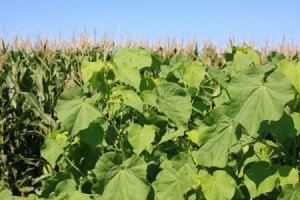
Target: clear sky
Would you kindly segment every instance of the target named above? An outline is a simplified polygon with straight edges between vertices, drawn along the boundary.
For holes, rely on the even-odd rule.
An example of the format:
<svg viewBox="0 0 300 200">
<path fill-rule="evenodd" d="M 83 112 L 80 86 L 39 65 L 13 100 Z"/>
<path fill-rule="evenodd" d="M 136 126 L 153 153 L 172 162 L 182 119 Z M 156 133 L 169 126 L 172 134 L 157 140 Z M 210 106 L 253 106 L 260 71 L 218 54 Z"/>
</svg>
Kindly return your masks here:
<svg viewBox="0 0 300 200">
<path fill-rule="evenodd" d="M 96 35 L 100 38 L 104 30 L 110 35 L 119 38 L 129 35 L 138 39 L 142 36 L 154 41 L 162 35 L 169 36 L 175 35 L 179 38 L 196 37 L 201 41 L 204 39 L 209 40 L 218 44 L 226 44 L 229 38 L 233 36 L 238 40 L 248 40 L 249 37 L 253 37 L 255 42 L 259 44 L 263 43 L 268 36 L 270 42 L 276 43 L 281 41 L 283 34 L 288 42 L 293 38 L 296 43 L 300 44 L 300 0 L 221 0 L 211 0 L 207 1 L 201 0 L 147 0 L 97 0 L 11 0 L 2 0 L 0 3 L 1 10 L 0 15 L 0 36 L 5 34 L 7 38 L 11 38 L 17 31 L 21 37 L 25 37 L 30 36 L 33 40 L 39 35 L 43 37 L 47 36 L 51 38 L 58 36 L 59 34 L 64 38 L 70 38 L 74 33 L 79 33 L 85 28 L 88 34 L 93 36 L 96 29 Z"/>
</svg>

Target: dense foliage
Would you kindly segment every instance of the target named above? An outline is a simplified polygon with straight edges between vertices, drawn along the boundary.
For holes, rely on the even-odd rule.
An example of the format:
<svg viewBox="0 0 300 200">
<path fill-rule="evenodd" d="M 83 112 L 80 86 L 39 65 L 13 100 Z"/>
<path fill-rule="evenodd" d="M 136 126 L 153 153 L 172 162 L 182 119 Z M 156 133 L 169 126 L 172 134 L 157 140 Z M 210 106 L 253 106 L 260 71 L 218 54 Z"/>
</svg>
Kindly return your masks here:
<svg viewBox="0 0 300 200">
<path fill-rule="evenodd" d="M 297 57 L 287 60 L 283 54 L 274 52 L 267 57 L 267 63 L 262 66 L 259 54 L 250 48 L 233 47 L 231 51 L 224 53 L 226 62 L 219 66 L 206 66 L 198 59 L 179 56 L 163 57 L 156 53 L 140 48 L 122 48 L 112 55 L 105 56 L 93 49 L 85 53 L 79 52 L 67 55 L 59 51 L 48 61 L 44 52 L 4 52 L 7 57 L 0 76 L 1 98 L 1 141 L 1 187 L 0 198 L 13 199 L 13 194 L 25 196 L 29 194 L 28 199 L 48 198 L 61 199 L 190 199 L 300 199 L 299 173 L 300 165 L 300 81 L 300 64 Z"/>
</svg>

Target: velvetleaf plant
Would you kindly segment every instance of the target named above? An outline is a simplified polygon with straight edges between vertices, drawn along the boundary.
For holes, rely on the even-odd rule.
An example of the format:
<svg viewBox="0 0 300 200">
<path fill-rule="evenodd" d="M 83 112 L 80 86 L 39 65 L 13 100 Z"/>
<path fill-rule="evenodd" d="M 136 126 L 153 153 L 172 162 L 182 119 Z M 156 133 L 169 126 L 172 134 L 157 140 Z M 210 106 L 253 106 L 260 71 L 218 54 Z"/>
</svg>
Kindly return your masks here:
<svg viewBox="0 0 300 200">
<path fill-rule="evenodd" d="M 39 197 L 46 198 L 71 199 L 201 199 L 300 199 L 299 173 L 300 115 L 298 72 L 300 68 L 298 60 L 277 59 L 273 58 L 265 66 L 260 66 L 259 56 L 253 49 L 234 47 L 232 52 L 226 52 L 226 63 L 220 67 L 206 67 L 199 61 L 176 56 L 165 60 L 155 53 L 141 48 L 122 48 L 115 53 L 112 61 L 100 60 L 93 62 L 83 61 L 81 67 L 83 85 L 70 84 L 60 96 L 55 107 L 62 129 L 56 130 L 46 139 L 41 151 L 42 157 L 46 159 L 56 173 L 51 177 L 43 181 L 43 188 Z"/>
</svg>

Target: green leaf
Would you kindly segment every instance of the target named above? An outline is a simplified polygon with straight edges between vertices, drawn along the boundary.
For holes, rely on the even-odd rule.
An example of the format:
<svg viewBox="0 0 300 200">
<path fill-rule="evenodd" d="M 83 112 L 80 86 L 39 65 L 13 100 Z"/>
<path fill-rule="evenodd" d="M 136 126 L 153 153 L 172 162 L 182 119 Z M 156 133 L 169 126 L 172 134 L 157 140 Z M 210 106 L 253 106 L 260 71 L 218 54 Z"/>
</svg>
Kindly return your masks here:
<svg viewBox="0 0 300 200">
<path fill-rule="evenodd" d="M 160 172 L 157 176 L 153 186 L 155 189 L 155 193 L 156 199 L 169 199 L 180 200 L 184 199 L 184 194 L 190 189 L 192 185 L 191 184 L 192 179 L 188 176 L 182 170 L 178 172 L 174 169 L 168 169 Z"/>
<path fill-rule="evenodd" d="M 244 176 L 245 172 L 248 168 L 250 165 L 250 163 L 256 163 L 254 162 L 264 161 L 269 162 L 269 157 L 262 156 L 261 153 L 262 152 L 267 148 L 269 147 L 260 142 L 256 142 L 253 146 L 245 146 L 247 147 L 242 150 L 245 151 L 245 152 L 239 165 L 240 168 L 238 176 L 240 178 Z M 249 138 L 247 138 L 244 133 L 240 139 L 245 141 L 248 143 L 254 140 Z"/>
<path fill-rule="evenodd" d="M 146 199 L 150 189 L 149 185 L 147 183 L 146 177 L 147 165 L 141 157 L 135 156 L 128 159 L 123 162 L 121 154 L 110 152 L 102 155 L 98 161 L 93 171 L 96 176 L 98 181 L 103 182 L 105 186 L 102 198 L 105 199 L 122 199 L 126 200 L 139 199 Z"/>
<path fill-rule="evenodd" d="M 152 64 L 152 60 L 151 53 L 146 50 L 139 48 L 120 48 L 116 53 L 114 57 L 114 63 L 116 63 L 119 68 L 126 68 L 130 67 L 136 68 L 139 70 L 145 67 L 150 67 Z"/>
<path fill-rule="evenodd" d="M 67 144 L 67 141 L 63 139 L 58 139 L 54 140 L 49 138 L 47 138 L 44 143 L 44 144 L 41 148 L 41 156 L 47 160 L 47 161 L 52 167 L 53 169 L 56 165 L 56 162 L 59 156 L 64 152 L 64 148 Z"/>
<path fill-rule="evenodd" d="M 179 128 L 179 129 L 175 131 L 170 133 L 166 133 L 162 138 L 158 144 L 160 144 L 173 139 L 177 137 L 180 137 L 184 135 L 184 130 L 183 128 Z"/>
<path fill-rule="evenodd" d="M 97 145 L 101 144 L 105 135 L 106 128 L 101 125 L 108 123 L 105 120 L 101 119 L 101 120 L 93 122 L 90 125 L 87 129 L 81 130 L 78 134 L 79 139 L 92 147 L 92 149 L 95 149 Z"/>
<path fill-rule="evenodd" d="M 290 166 L 280 166 L 279 170 L 280 176 L 280 185 L 282 186 L 290 184 L 292 184 L 294 185 L 299 182 L 299 177 L 297 169 L 294 168 Z"/>
<path fill-rule="evenodd" d="M 133 87 L 138 91 L 139 91 L 140 84 L 141 80 L 140 74 L 138 68 L 129 66 L 130 67 L 122 68 L 114 68 L 113 70 L 115 74 L 115 75 L 120 81 Z"/>
<path fill-rule="evenodd" d="M 213 175 L 207 174 L 202 177 L 201 176 L 200 182 L 204 195 L 207 200 L 214 200 L 218 199 L 223 200 L 230 200 L 234 196 L 236 184 L 235 180 L 226 172 L 224 171 L 218 170 L 213 173 Z"/>
<path fill-rule="evenodd" d="M 38 195 L 33 194 L 31 194 L 27 196 L 26 200 L 39 200 L 42 199 L 37 196 Z M 15 198 L 15 200 L 16 200 L 16 199 Z"/>
<path fill-rule="evenodd" d="M 63 126 L 67 128 L 72 135 L 76 134 L 80 131 L 85 129 L 89 127 L 90 123 L 94 121 L 98 118 L 102 116 L 102 114 L 94 105 L 96 102 L 96 98 L 73 97 L 73 98 L 68 96 L 64 94 L 62 94 L 58 100 L 56 108 L 58 118 L 60 122 L 62 122 Z"/>
<path fill-rule="evenodd" d="M 184 199 L 184 195 L 189 191 L 194 184 L 196 180 L 196 176 L 197 168 L 193 162 L 191 157 L 183 153 L 181 153 L 176 156 L 170 161 L 167 160 L 166 162 L 162 164 L 163 170 L 159 172 L 157 176 L 155 182 L 154 180 L 153 185 L 155 192 L 155 198 L 159 200 L 162 199 L 170 199 L 179 200 Z"/>
<path fill-rule="evenodd" d="M 258 53 L 253 50 L 249 48 L 236 48 L 236 52 L 234 53 L 234 57 L 232 62 L 228 62 L 227 65 L 226 71 L 228 71 L 231 75 L 235 75 L 239 72 L 244 70 L 248 68 L 253 64 L 256 66 L 260 64 L 260 57 Z"/>
<path fill-rule="evenodd" d="M 192 87 L 199 88 L 199 87 L 201 83 L 204 78 L 206 71 L 206 69 L 201 62 L 197 61 L 193 61 L 195 62 L 181 62 L 178 67 L 177 65 L 173 71 L 174 75 L 179 79 L 183 80 L 188 86 Z"/>
<path fill-rule="evenodd" d="M 9 73 L 9 70 L 7 70 L 3 71 L 1 67 L 0 72 L 1 70 L 0 79 L 0 86 L 5 82 Z"/>
<path fill-rule="evenodd" d="M 68 200 L 89 200 L 91 199 L 89 195 L 87 194 L 81 193 L 80 191 L 76 191 L 74 192 L 73 192 L 71 196 L 70 196 Z"/>
<path fill-rule="evenodd" d="M 222 70 L 216 67 L 209 67 L 208 69 L 208 73 L 211 78 L 213 79 L 220 85 L 224 88 L 227 88 L 228 84 L 228 82 L 227 82 L 229 78 L 228 77 Z"/>
<path fill-rule="evenodd" d="M 274 51 L 270 52 L 267 56 L 267 59 L 268 61 L 274 63 L 272 64 L 278 65 L 279 62 L 280 64 L 280 61 L 285 59 L 286 58 L 284 54 L 280 52 Z"/>
<path fill-rule="evenodd" d="M 187 133 L 188 139 L 193 142 L 193 143 L 198 144 L 199 139 L 198 134 L 199 136 L 199 133 L 197 129 L 194 129 L 188 132 Z"/>
<path fill-rule="evenodd" d="M 75 190 L 76 192 L 76 181 L 73 179 L 67 179 L 62 181 L 57 184 L 55 189 L 55 193 L 57 196 L 66 194 L 66 193 L 71 195 Z"/>
<path fill-rule="evenodd" d="M 8 189 L 3 189 L 5 190 L 0 191 L 0 200 L 13 200 L 14 198 L 12 192 Z"/>
<path fill-rule="evenodd" d="M 44 71 L 45 70 L 44 67 L 39 67 L 34 69 L 32 68 L 28 68 L 32 71 L 33 75 L 32 73 L 30 76 L 33 82 L 34 85 L 35 83 L 37 93 L 36 96 L 37 97 L 41 100 L 45 100 L 45 94 L 47 94 L 43 91 L 46 91 L 46 88 L 44 88 L 44 84 L 43 83 L 46 78 Z"/>
<path fill-rule="evenodd" d="M 211 166 L 222 168 L 226 166 L 228 161 L 229 149 L 236 143 L 239 138 L 241 134 L 241 126 L 240 126 L 230 118 L 225 115 L 227 107 L 220 107 L 211 113 L 211 116 L 214 120 L 212 126 L 202 127 L 199 130 L 199 134 L 198 138 L 199 140 L 198 144 L 200 147 L 196 155 L 196 163 L 208 167 L 213 167 Z"/>
<path fill-rule="evenodd" d="M 293 118 L 294 126 L 294 127 L 297 131 L 297 135 L 299 135 L 300 133 L 300 113 L 296 112 L 295 112 L 291 114 L 292 120 Z"/>
<path fill-rule="evenodd" d="M 71 85 L 72 86 L 68 86 L 67 89 L 66 89 L 61 93 L 59 98 L 69 100 L 75 99 L 81 97 L 82 97 L 83 93 L 83 89 L 82 88 L 77 86 Z"/>
<path fill-rule="evenodd" d="M 140 84 L 140 88 L 141 92 L 145 91 L 149 91 L 153 90 L 156 86 L 155 81 L 154 83 L 154 78 L 152 76 L 148 75 L 147 75 L 143 77 Z"/>
<path fill-rule="evenodd" d="M 171 158 L 173 159 L 169 160 L 166 160 L 159 166 L 163 169 L 174 169 L 178 171 L 180 171 L 181 168 L 186 167 L 184 168 L 189 168 L 192 170 L 191 173 L 192 174 L 194 174 L 195 171 L 197 171 L 195 167 L 195 164 L 191 155 L 189 155 L 184 152 L 179 152 L 178 154 Z M 187 171 L 189 171 L 188 169 Z"/>
<path fill-rule="evenodd" d="M 54 189 L 56 188 L 58 183 L 64 180 L 68 180 L 72 179 L 72 177 L 69 173 L 61 172 L 56 173 L 53 177 L 49 178 L 42 182 L 42 192 L 41 197 L 45 198 L 49 198 L 49 195 L 56 190 Z"/>
<path fill-rule="evenodd" d="M 117 174 L 120 169 L 120 165 L 121 166 L 123 161 L 122 156 L 122 155 L 117 153 L 111 152 L 109 152 L 102 155 L 96 164 L 95 168 L 93 171 L 95 174 L 98 180 L 104 181 L 104 182 L 106 185 L 109 181 L 111 179 Z"/>
<path fill-rule="evenodd" d="M 229 104 L 230 100 L 230 97 L 229 97 L 227 92 L 223 89 L 223 91 L 222 89 L 220 95 L 214 98 L 213 101 L 213 102 L 216 106 L 217 107 L 221 105 Z"/>
<path fill-rule="evenodd" d="M 132 49 L 127 48 L 123 48 L 119 50 L 118 50 L 114 57 L 114 63 L 116 63 L 117 67 L 113 69 L 114 72 L 116 76 L 120 81 L 133 87 L 138 91 L 140 86 L 141 79 L 139 71 L 140 70 L 145 67 L 150 67 L 152 64 L 152 58 L 150 53 L 146 50 L 140 48 Z"/>
<path fill-rule="evenodd" d="M 296 183 L 295 186 L 291 185 L 292 184 L 286 185 L 284 186 L 283 189 L 282 193 L 279 195 L 277 199 L 280 200 L 299 200 L 300 198 L 300 183 Z"/>
<path fill-rule="evenodd" d="M 278 179 L 279 179 L 279 173 L 278 166 L 276 165 L 272 165 L 269 163 L 264 161 L 260 161 L 260 162 L 253 163 L 245 173 L 244 180 L 244 182 L 250 194 L 251 198 L 254 198 L 262 194 L 265 194 L 272 191 L 274 188 Z"/>
<path fill-rule="evenodd" d="M 127 128 L 128 134 L 128 140 L 129 142 L 132 146 L 134 148 L 133 151 L 138 155 L 143 151 L 148 149 L 155 138 L 155 128 L 154 126 L 146 125 L 142 128 L 140 125 L 136 124 L 132 124 Z"/>
<path fill-rule="evenodd" d="M 180 127 L 186 125 L 191 115 L 192 111 L 191 97 L 185 94 L 184 90 L 178 85 L 179 84 L 168 82 L 166 82 L 161 84 L 156 88 L 155 89 L 155 93 L 157 97 L 157 106 L 159 110 L 163 112 L 166 116 L 176 123 L 177 126 Z"/>
<path fill-rule="evenodd" d="M 114 93 L 116 95 L 120 95 L 124 101 L 124 104 L 137 110 L 142 113 L 143 111 L 143 102 L 139 96 L 138 94 L 131 90 L 119 90 Z"/>
<path fill-rule="evenodd" d="M 285 104 L 290 101 L 294 98 L 294 92 L 289 82 L 282 74 L 274 72 L 264 81 L 264 74 L 251 74 L 243 72 L 232 78 L 229 88 L 229 93 L 232 99 L 231 109 L 236 112 L 235 119 L 242 124 L 247 131 L 252 136 L 256 134 L 260 126 L 260 123 L 265 120 L 272 120 L 276 121 L 280 119 L 282 115 Z"/>
<path fill-rule="evenodd" d="M 284 113 L 281 118 L 277 121 L 274 121 L 270 123 L 270 132 L 275 134 L 280 142 L 283 142 L 287 140 L 287 139 L 294 138 L 297 134 L 297 132 L 295 128 L 294 127 L 294 123 L 292 117 L 285 113 Z"/>
<path fill-rule="evenodd" d="M 97 91 L 97 90 L 101 92 L 103 94 L 107 94 L 108 92 L 108 85 L 106 83 L 105 79 L 104 74 L 100 72 L 96 72 L 96 74 L 95 72 L 90 80 L 90 84 L 91 83 L 93 89 Z"/>
<path fill-rule="evenodd" d="M 300 64 L 299 62 L 295 63 L 290 61 L 286 59 L 280 62 L 278 67 L 278 71 L 282 73 L 290 80 L 291 84 L 295 87 L 299 94 L 300 92 Z"/>
<path fill-rule="evenodd" d="M 150 93 L 144 93 L 143 92 L 142 97 L 144 104 L 149 105 L 153 107 L 158 107 L 157 104 L 156 99 L 157 101 L 157 96 L 152 92 Z"/>
<path fill-rule="evenodd" d="M 88 82 L 92 77 L 94 72 L 98 72 L 104 67 L 104 63 L 100 61 L 92 62 L 90 62 L 85 60 L 83 61 L 82 62 L 81 69 L 82 75 L 82 79 L 83 77 L 84 82 Z"/>
<path fill-rule="evenodd" d="M 55 123 L 51 116 L 44 112 L 42 105 L 39 102 L 35 95 L 31 92 L 22 92 L 21 95 L 22 93 L 25 97 L 31 108 L 35 114 L 37 116 L 41 117 L 44 121 L 45 123 L 49 124 L 53 124 Z"/>
</svg>

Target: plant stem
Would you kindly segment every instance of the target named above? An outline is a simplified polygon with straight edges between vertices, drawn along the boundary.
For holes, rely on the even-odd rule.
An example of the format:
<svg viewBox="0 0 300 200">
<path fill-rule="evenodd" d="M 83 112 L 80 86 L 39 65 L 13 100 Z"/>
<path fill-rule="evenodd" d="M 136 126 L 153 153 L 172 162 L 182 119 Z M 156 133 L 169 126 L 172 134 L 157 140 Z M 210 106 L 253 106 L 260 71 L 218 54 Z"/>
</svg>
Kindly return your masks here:
<svg viewBox="0 0 300 200">
<path fill-rule="evenodd" d="M 297 107 L 297 101 L 298 93 L 296 93 L 296 94 L 293 101 L 293 110 L 290 112 L 294 112 Z"/>
<path fill-rule="evenodd" d="M 113 120 L 114 119 L 110 120 L 112 125 L 113 125 L 113 127 L 118 134 L 118 140 L 120 144 L 121 149 L 123 158 L 124 160 L 127 159 L 127 155 L 126 155 L 124 146 L 121 134 L 119 130 L 117 128 Z"/>
<path fill-rule="evenodd" d="M 123 143 L 122 136 L 118 128 L 117 129 L 115 122 L 114 124 L 114 120 L 112 116 L 111 118 L 110 107 L 109 103 L 107 103 L 108 112 L 106 113 L 108 113 L 108 117 L 104 115 L 104 116 L 112 125 L 115 131 L 117 132 L 118 136 L 118 140 L 120 145 L 123 158 L 125 161 L 127 158 L 127 154 L 126 156 L 125 148 Z"/>
<path fill-rule="evenodd" d="M 73 168 L 77 171 L 85 178 L 86 178 L 86 175 L 82 172 L 81 171 L 81 170 L 66 156 L 64 152 L 63 155 L 65 158 Z"/>
<path fill-rule="evenodd" d="M 292 163 L 294 167 L 295 167 L 297 163 L 296 162 L 296 158 L 297 154 L 296 156 L 297 152 L 297 137 L 296 137 L 293 142 L 293 148 Z"/>
</svg>

